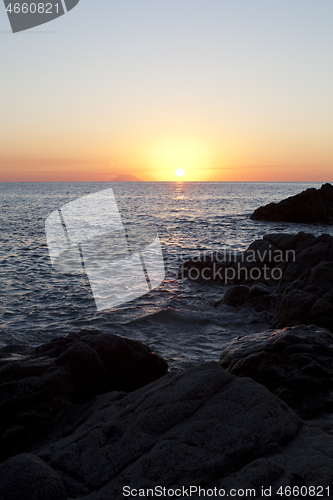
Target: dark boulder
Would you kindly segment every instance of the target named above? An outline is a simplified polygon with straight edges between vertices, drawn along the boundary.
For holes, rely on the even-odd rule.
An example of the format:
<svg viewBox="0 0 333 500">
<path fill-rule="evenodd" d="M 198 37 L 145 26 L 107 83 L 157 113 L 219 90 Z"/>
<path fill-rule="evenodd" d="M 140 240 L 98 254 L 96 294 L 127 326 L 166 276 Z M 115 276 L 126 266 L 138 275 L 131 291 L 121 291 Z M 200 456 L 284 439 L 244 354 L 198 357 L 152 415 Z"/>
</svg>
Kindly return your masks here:
<svg viewBox="0 0 333 500">
<path fill-rule="evenodd" d="M 270 330 L 253 335 L 244 337 L 234 342 L 221 353 L 220 364 L 231 373 L 241 377 L 250 377 L 262 384 L 282 399 L 290 406 L 303 418 L 310 418 L 324 411 L 333 411 L 333 335 L 328 330 L 311 325 L 309 326 L 301 325 L 281 330 Z"/>
<path fill-rule="evenodd" d="M 97 330 L 83 330 L 77 333 L 72 333 L 65 337 L 58 337 L 35 349 L 35 356 L 40 357 L 57 358 L 54 363 L 58 366 L 64 366 L 70 369 L 74 381 L 78 379 L 78 384 L 87 382 L 87 367 L 90 367 L 90 377 L 94 377 L 98 384 L 104 384 L 102 392 L 113 390 L 132 391 L 155 380 L 167 372 L 167 363 L 141 341 L 129 339 Z M 90 395 L 84 399 L 90 399 Z"/>
<path fill-rule="evenodd" d="M 244 285 L 235 285 L 229 288 L 225 294 L 221 299 L 216 300 L 213 304 L 214 307 L 218 307 L 222 304 L 235 307 L 240 306 L 246 306 L 251 307 L 258 312 L 265 312 L 270 311 L 270 317 L 274 314 L 271 312 L 278 313 L 278 308 L 283 294 L 277 293 L 272 293 L 266 285 L 262 283 L 256 283 L 251 287 Z"/>
<path fill-rule="evenodd" d="M 262 283 L 257 283 L 250 288 L 249 292 L 245 298 L 244 305 L 248 306 L 252 306 L 257 312 L 261 312 L 266 311 L 273 309 L 277 310 L 278 305 L 281 298 L 281 294 L 276 294 L 272 293 L 266 285 Z"/>
<path fill-rule="evenodd" d="M 266 295 L 270 293 L 269 289 L 268 288 L 265 284 L 259 283 L 258 284 L 254 284 L 250 289 L 248 295 L 246 296 L 246 300 L 252 300 L 258 297 L 261 297 Z"/>
<path fill-rule="evenodd" d="M 4 463 L 0 465 L 0 498 L 4 500 L 67 500 L 67 494 L 61 477 L 50 467 L 42 460 L 36 456 L 31 454 L 22 454 L 11 458 Z"/>
<path fill-rule="evenodd" d="M 323 261 L 311 269 L 307 269 L 299 278 L 286 287 L 280 304 L 278 316 L 280 326 L 294 326 L 298 324 L 309 324 L 313 323 L 319 326 L 333 330 L 333 262 L 329 262 Z"/>
<path fill-rule="evenodd" d="M 275 233 L 267 234 L 263 236 L 263 240 L 267 240 L 273 244 L 282 251 L 295 250 L 301 251 L 306 249 L 318 240 L 313 234 L 302 231 L 296 234 L 282 233 Z"/>
<path fill-rule="evenodd" d="M 317 265 L 311 269 L 311 273 L 309 276 L 309 282 L 310 284 L 319 288 L 326 289 L 324 288 L 330 289 L 333 285 L 333 262 L 322 261 Z"/>
<path fill-rule="evenodd" d="M 43 345 L 34 349 L 24 348 L 21 354 L 15 353 L 12 357 L 7 351 L 0 360 L 0 435 L 1 459 L 31 448 L 38 442 L 67 427 L 69 432 L 73 421 L 80 416 L 81 406 L 95 396 L 110 391 L 133 391 L 153 381 L 166 374 L 168 370 L 167 363 L 142 342 L 128 339 L 115 335 L 92 330 L 85 330 L 63 337 L 58 337 Z"/>
<path fill-rule="evenodd" d="M 319 298 L 319 296 L 302 290 L 294 289 L 282 297 L 279 310 L 279 321 L 282 327 L 287 326 L 295 326 L 304 323 L 308 323 L 310 316 L 310 312 L 312 307 Z"/>
<path fill-rule="evenodd" d="M 322 185 L 320 189 L 310 188 L 294 196 L 292 196 L 278 203 L 271 203 L 265 206 L 260 207 L 253 212 L 250 219 L 262 221 L 279 221 L 305 223 L 322 223 L 333 224 L 333 186 L 327 183 Z"/>
<path fill-rule="evenodd" d="M 248 286 L 244 285 L 235 285 L 227 290 L 222 300 L 222 303 L 233 306 L 242 305 L 244 302 L 248 294 L 250 289 Z"/>
</svg>

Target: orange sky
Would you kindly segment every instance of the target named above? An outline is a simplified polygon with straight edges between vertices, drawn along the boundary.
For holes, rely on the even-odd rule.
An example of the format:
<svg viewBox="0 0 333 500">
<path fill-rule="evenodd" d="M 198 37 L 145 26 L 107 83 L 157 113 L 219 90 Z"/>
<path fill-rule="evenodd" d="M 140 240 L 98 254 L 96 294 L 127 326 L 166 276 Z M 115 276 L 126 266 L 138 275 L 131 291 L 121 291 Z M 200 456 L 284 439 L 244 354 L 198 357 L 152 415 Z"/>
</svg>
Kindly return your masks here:
<svg viewBox="0 0 333 500">
<path fill-rule="evenodd" d="M 65 151 L 52 151 L 52 144 L 48 145 L 43 155 L 38 155 L 33 150 L 27 157 L 8 154 L 1 159 L 1 168 L 0 181 L 108 181 L 122 173 L 132 174 L 144 181 L 170 181 L 179 180 L 175 174 L 176 168 L 182 168 L 185 172 L 182 181 L 293 181 L 316 182 L 333 181 L 333 170 L 329 152 L 322 147 L 317 149 L 312 143 L 296 155 L 291 143 L 280 149 L 273 144 L 257 149 L 254 141 L 252 145 L 242 142 L 244 149 L 235 147 L 236 141 L 223 144 L 202 141 L 179 136 L 157 141 L 150 144 L 147 140 L 144 146 L 134 141 L 132 147 L 127 148 L 122 144 L 109 153 L 107 145 L 97 145 L 96 150 L 89 145 L 76 152 L 72 144 L 68 149 L 68 155 L 62 155 Z"/>
<path fill-rule="evenodd" d="M 281 0 L 277 2 L 238 0 L 182 0 L 181 6 L 177 0 L 142 0 L 128 9 L 126 2 L 102 2 L 97 13 L 92 2 L 80 2 L 72 14 L 54 20 L 50 29 L 2 37 L 2 91 L 0 99 L 0 181 L 108 181 L 122 173 L 132 174 L 145 181 L 179 181 L 174 173 L 177 168 L 185 169 L 184 181 L 301 181 L 316 182 L 333 181 L 333 74 L 332 67 L 333 39 L 332 35 L 333 3 L 304 0 Z M 8 20 L 3 16 L 0 20 L 0 30 L 6 30 Z"/>
</svg>

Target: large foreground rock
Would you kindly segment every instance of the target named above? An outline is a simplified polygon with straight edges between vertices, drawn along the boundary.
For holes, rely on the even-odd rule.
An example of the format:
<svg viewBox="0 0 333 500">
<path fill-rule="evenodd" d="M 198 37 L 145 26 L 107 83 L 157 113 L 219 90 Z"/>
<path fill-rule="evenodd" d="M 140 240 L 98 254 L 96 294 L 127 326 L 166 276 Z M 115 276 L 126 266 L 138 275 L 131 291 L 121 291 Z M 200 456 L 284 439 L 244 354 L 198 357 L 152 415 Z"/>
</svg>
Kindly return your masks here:
<svg viewBox="0 0 333 500">
<path fill-rule="evenodd" d="M 184 373 L 173 373 L 117 401 L 113 392 L 95 399 L 85 410 L 87 418 L 73 434 L 37 452 L 38 456 L 58 473 L 65 485 L 69 496 L 96 499 L 122 498 L 122 489 L 126 484 L 134 488 L 158 485 L 179 485 L 206 484 L 240 469 L 251 461 L 267 455 L 296 436 L 301 421 L 295 413 L 266 389 L 250 379 L 239 379 L 225 371 L 216 363 L 207 363 L 190 369 Z"/>
<path fill-rule="evenodd" d="M 67 500 L 67 494 L 61 477 L 50 467 L 42 460 L 31 454 L 21 454 L 10 459 L 0 466 L 0 500 Z"/>
<path fill-rule="evenodd" d="M 147 346 L 141 342 L 120 337 L 116 335 L 90 330 L 84 330 L 64 337 L 59 337 L 35 349 L 22 348 L 20 352 L 10 354 L 8 347 L 3 350 L 0 362 L 0 459 L 4 459 L 21 451 L 29 449 L 39 442 L 59 436 L 65 431 L 70 432 L 75 421 L 80 417 L 82 405 L 95 396 L 113 390 L 130 392 L 157 379 L 168 372 L 167 363 Z"/>
<path fill-rule="evenodd" d="M 318 429 L 304 426 L 293 441 L 271 456 L 255 460 L 239 471 L 227 477 L 215 482 L 213 486 L 219 489 L 224 488 L 227 492 L 235 488 L 241 491 L 242 495 L 237 496 L 245 498 L 243 491 L 255 490 L 256 494 L 255 498 L 263 499 L 268 497 L 261 495 L 262 486 L 270 491 L 272 499 L 291 498 L 295 500 L 301 498 L 333 498 L 332 490 L 333 446 L 333 438 L 331 434 L 324 433 Z M 285 495 L 281 497 L 281 490 Z"/>
<path fill-rule="evenodd" d="M 253 212 L 250 219 L 262 221 L 279 221 L 305 223 L 324 223 L 333 224 L 333 186 L 328 183 L 322 185 L 320 189 L 310 188 L 294 196 L 292 196 L 278 203 L 271 203 L 265 206 L 260 207 Z"/>
<path fill-rule="evenodd" d="M 113 392 L 99 396 L 85 406 L 81 423 L 73 433 L 33 453 L 38 457 L 27 474 L 20 474 L 21 484 L 13 483 L 11 493 L 14 500 L 19 498 L 17 491 L 22 492 L 25 484 L 33 484 L 36 478 L 46 477 L 49 485 L 59 489 L 61 499 L 63 484 L 68 498 L 84 500 L 117 500 L 123 498 L 123 486 L 135 489 L 138 497 L 138 489 L 160 486 L 167 488 L 192 487 L 225 488 L 228 492 L 230 488 L 256 488 L 256 499 L 261 497 L 261 487 L 295 486 L 331 485 L 333 480 L 333 437 L 318 429 L 307 427 L 287 405 L 261 385 L 248 378 L 238 378 L 224 370 L 216 363 L 207 363 L 192 367 L 184 372 L 172 373 L 130 394 Z M 1 471 L 13 477 L 17 461 L 32 463 L 33 455 L 7 460 L 0 470 L 0 492 L 5 490 L 8 481 Z M 24 500 L 45 499 L 26 494 Z M 160 497 L 149 492 L 150 499 Z M 203 498 L 197 495 L 193 494 L 191 498 Z"/>
<path fill-rule="evenodd" d="M 244 337 L 234 342 L 221 353 L 220 364 L 231 373 L 241 377 L 249 377 L 264 385 L 271 391 L 282 399 L 300 415 L 304 418 L 310 418 L 324 411 L 329 412 L 333 410 L 333 335 L 328 330 L 311 325 L 311 326 L 300 325 L 293 328 L 286 328 L 282 330 L 271 330 Z"/>
</svg>

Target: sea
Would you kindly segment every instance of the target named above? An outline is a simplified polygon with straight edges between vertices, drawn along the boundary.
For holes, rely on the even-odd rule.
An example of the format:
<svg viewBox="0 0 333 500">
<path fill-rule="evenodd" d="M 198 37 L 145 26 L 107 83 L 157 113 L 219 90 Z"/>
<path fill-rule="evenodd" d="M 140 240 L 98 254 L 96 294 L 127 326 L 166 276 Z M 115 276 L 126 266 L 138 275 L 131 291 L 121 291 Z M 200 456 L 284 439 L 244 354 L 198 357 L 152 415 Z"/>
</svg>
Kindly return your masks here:
<svg viewBox="0 0 333 500">
<path fill-rule="evenodd" d="M 179 268 L 186 259 L 205 253 L 223 251 L 238 252 L 247 248 L 251 242 L 269 233 L 296 233 L 303 231 L 318 235 L 324 233 L 332 234 L 332 226 L 253 221 L 250 214 L 259 206 L 278 201 L 312 187 L 320 187 L 322 183 L 210 182 L 45 182 L 32 183 L 0 183 L 0 241 L 0 347 L 10 344 L 40 345 L 57 336 L 84 329 L 96 329 L 143 341 L 167 360 L 171 369 L 182 369 L 192 363 L 213 360 L 218 361 L 222 350 L 236 339 L 268 328 L 264 314 L 257 313 L 247 308 L 235 308 L 224 305 L 214 307 L 214 302 L 223 296 L 228 286 L 217 282 L 179 278 Z M 86 195 L 95 193 L 112 188 L 121 217 L 137 228 L 154 227 L 160 239 L 165 267 L 165 278 L 158 288 L 115 309 L 97 310 L 87 274 L 72 274 L 60 272 L 52 266 L 45 234 L 45 221 L 50 214 L 64 205 Z"/>
</svg>

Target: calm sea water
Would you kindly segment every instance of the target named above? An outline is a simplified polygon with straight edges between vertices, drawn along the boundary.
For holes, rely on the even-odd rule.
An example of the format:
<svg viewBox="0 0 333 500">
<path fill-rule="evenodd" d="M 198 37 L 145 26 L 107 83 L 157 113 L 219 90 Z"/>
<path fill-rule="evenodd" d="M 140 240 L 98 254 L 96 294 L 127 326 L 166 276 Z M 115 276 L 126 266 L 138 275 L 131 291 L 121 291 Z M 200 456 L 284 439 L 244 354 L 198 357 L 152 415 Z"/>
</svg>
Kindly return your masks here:
<svg viewBox="0 0 333 500">
<path fill-rule="evenodd" d="M 0 183 L 1 230 L 0 261 L 1 296 L 0 301 L 0 346 L 10 343 L 26 343 L 37 345 L 59 335 L 84 328 L 95 328 L 142 340 L 167 359 L 173 367 L 180 367 L 189 362 L 207 360 L 218 360 L 221 350 L 239 335 L 262 330 L 267 326 L 259 315 L 225 306 L 217 309 L 212 306 L 212 302 L 223 295 L 225 287 L 215 283 L 207 283 L 175 279 L 176 272 L 182 259 L 204 251 L 212 251 L 222 249 L 243 250 L 254 240 L 268 233 L 306 231 L 315 234 L 332 233 L 332 226 L 258 222 L 250 220 L 250 215 L 258 206 L 290 196 L 310 187 L 321 187 L 318 183 L 196 183 Z M 51 265 L 45 238 L 45 220 L 50 213 L 73 199 L 109 188 L 113 189 L 122 218 L 137 225 L 156 225 L 162 245 L 167 272 L 166 279 L 160 287 L 114 311 L 97 311 L 86 275 L 72 276 L 58 273 Z"/>
</svg>

